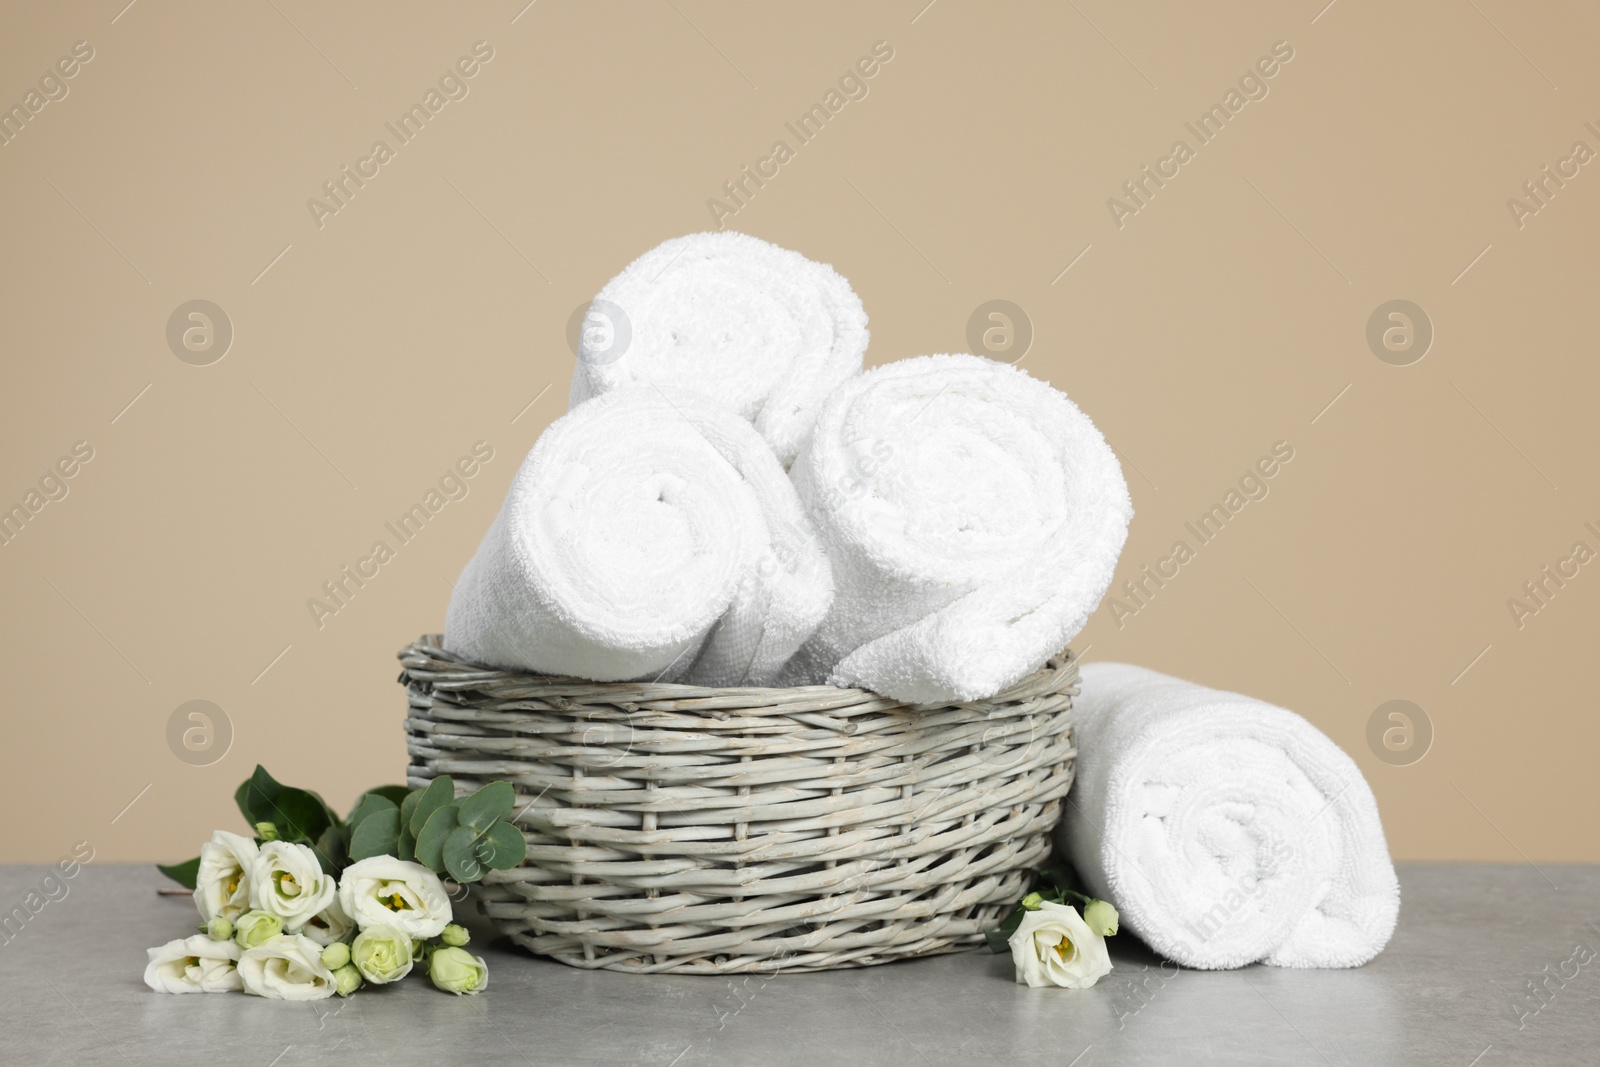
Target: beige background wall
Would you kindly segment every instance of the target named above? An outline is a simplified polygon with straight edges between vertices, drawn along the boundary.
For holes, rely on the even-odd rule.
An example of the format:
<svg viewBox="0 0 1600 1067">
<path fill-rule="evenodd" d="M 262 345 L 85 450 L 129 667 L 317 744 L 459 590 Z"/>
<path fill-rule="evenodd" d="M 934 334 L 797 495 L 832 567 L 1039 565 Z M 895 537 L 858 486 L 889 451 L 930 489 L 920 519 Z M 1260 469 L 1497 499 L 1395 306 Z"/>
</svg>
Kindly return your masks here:
<svg viewBox="0 0 1600 1067">
<path fill-rule="evenodd" d="M 965 348 L 969 315 L 991 298 L 1022 307 L 1036 335 L 1021 365 L 1069 391 L 1122 453 L 1138 512 L 1118 584 L 1158 561 L 1278 441 L 1295 457 L 1132 616 L 1102 608 L 1077 646 L 1278 701 L 1305 714 L 1357 759 L 1373 784 L 1398 859 L 1596 860 L 1594 644 L 1600 625 L 1600 563 L 1587 564 L 1519 627 L 1506 601 L 1582 542 L 1599 551 L 1600 477 L 1596 476 L 1594 297 L 1600 164 L 1586 165 L 1519 227 L 1506 201 L 1582 142 L 1600 151 L 1600 75 L 1593 60 L 1600 15 L 1576 2 L 1255 3 L 815 4 L 780 12 L 694 0 L 592 6 L 552 0 L 453 5 L 99 3 L 6 5 L 0 30 L 0 104 L 18 103 L 81 40 L 94 52 L 0 151 L 0 318 L 4 349 L 0 508 L 19 503 L 80 440 L 94 453 L 0 552 L 6 724 L 0 861 L 48 860 L 87 838 L 102 859 L 181 859 L 217 824 L 234 825 L 229 793 L 256 761 L 343 804 L 404 768 L 395 650 L 442 623 L 450 589 L 526 450 L 565 406 L 568 316 L 629 260 L 668 236 L 709 228 L 708 200 L 782 138 L 796 154 L 728 223 L 835 265 L 860 292 L 872 321 L 871 362 Z M 320 629 L 305 605 L 480 439 L 495 458 Z M 1280 40 L 1294 57 L 1120 229 L 1106 203 L 1177 140 Z M 316 221 L 306 202 L 357 160 L 479 40 L 493 57 L 338 213 Z M 1380 361 L 1365 339 L 1369 315 L 1394 298 L 1421 305 L 1436 331 L 1425 358 L 1404 367 Z M 179 360 L 165 338 L 170 315 L 196 298 L 221 307 L 235 331 L 225 358 L 202 367 Z M 809 145 L 784 130 L 880 40 L 894 55 Z M 198 698 L 222 708 L 233 738 L 182 761 L 167 732 L 175 708 Z M 1368 720 L 1391 699 L 1413 701 L 1434 735 L 1425 756 L 1368 744 Z"/>
</svg>

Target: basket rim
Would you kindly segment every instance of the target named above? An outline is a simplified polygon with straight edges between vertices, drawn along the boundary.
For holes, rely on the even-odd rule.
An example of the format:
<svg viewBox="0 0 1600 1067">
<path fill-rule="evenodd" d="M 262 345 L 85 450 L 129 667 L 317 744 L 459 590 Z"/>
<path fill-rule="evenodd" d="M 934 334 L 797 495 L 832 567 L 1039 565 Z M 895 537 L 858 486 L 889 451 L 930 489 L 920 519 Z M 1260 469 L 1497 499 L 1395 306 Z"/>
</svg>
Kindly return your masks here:
<svg viewBox="0 0 1600 1067">
<path fill-rule="evenodd" d="M 971 701 L 949 701 L 921 704 L 902 701 L 874 691 L 853 687 L 818 685 L 791 687 L 706 687 L 673 682 L 654 682 L 640 679 L 602 682 L 570 676 L 549 675 L 527 670 L 491 667 L 474 662 L 445 648 L 442 633 L 427 633 L 398 651 L 397 657 L 408 672 L 407 656 L 424 655 L 463 668 L 454 674 L 458 681 L 475 676 L 517 678 L 561 688 L 593 689 L 602 692 L 636 691 L 643 686 L 661 693 L 664 698 L 693 699 L 747 697 L 755 704 L 765 704 L 776 694 L 825 696 L 831 700 L 892 701 L 896 706 L 919 710 L 982 707 L 1008 702 L 1012 695 L 1033 686 L 1045 676 L 1074 668 L 1079 661 L 1076 653 L 1069 647 L 1053 655 L 1039 668 L 989 697 Z"/>
</svg>

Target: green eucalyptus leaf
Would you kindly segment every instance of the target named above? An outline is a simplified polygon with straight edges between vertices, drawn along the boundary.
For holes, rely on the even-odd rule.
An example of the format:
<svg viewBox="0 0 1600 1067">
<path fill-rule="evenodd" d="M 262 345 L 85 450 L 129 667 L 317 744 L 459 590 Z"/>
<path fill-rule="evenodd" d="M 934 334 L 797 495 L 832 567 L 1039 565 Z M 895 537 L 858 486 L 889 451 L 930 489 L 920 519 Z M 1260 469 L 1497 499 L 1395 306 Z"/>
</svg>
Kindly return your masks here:
<svg viewBox="0 0 1600 1067">
<path fill-rule="evenodd" d="M 447 839 L 458 827 L 458 805 L 451 803 L 435 810 L 417 836 L 414 848 L 415 861 L 437 872 L 445 870 L 443 851 Z"/>
<path fill-rule="evenodd" d="M 478 881 L 485 872 L 486 868 L 476 855 L 477 834 L 469 827 L 459 825 L 446 837 L 442 851 L 445 868 L 453 879 L 463 885 Z"/>
<path fill-rule="evenodd" d="M 424 789 L 417 789 L 407 793 L 405 797 L 400 803 L 401 824 L 404 829 L 410 832 L 414 839 L 416 831 L 410 829 L 412 819 L 417 805 L 425 791 Z"/>
<path fill-rule="evenodd" d="M 181 885 L 191 890 L 196 887 L 197 875 L 200 862 L 200 858 L 196 857 L 182 863 L 171 865 L 157 865 L 160 872 Z"/>
<path fill-rule="evenodd" d="M 985 931 L 985 937 L 992 954 L 1002 954 L 1010 951 L 1009 936 L 997 930 Z"/>
<path fill-rule="evenodd" d="M 477 858 L 490 869 L 505 870 L 518 866 L 526 856 L 526 840 L 520 830 L 513 824 L 503 821 L 496 821 L 477 841 L 475 846 Z"/>
<path fill-rule="evenodd" d="M 406 786 L 389 784 L 370 788 L 362 795 L 375 795 L 383 797 L 398 807 L 410 793 Z"/>
<path fill-rule="evenodd" d="M 462 825 L 469 826 L 480 833 L 486 832 L 498 820 L 507 818 L 511 813 L 515 803 L 515 790 L 508 781 L 496 781 L 485 785 L 460 802 L 459 820 Z"/>
<path fill-rule="evenodd" d="M 398 821 L 398 806 L 389 799 L 377 794 L 369 792 L 361 796 L 347 819 L 347 824 L 353 829 L 359 825 L 366 817 L 377 812 L 387 810 L 394 810 Z"/>
<path fill-rule="evenodd" d="M 447 775 L 442 775 L 432 781 L 419 798 L 408 823 L 414 833 L 420 838 L 422 829 L 436 810 L 455 801 L 453 779 Z"/>
<path fill-rule="evenodd" d="M 409 827 L 402 821 L 400 827 L 395 854 L 399 859 L 410 862 L 415 862 L 415 852 L 416 838 L 411 833 Z"/>
<path fill-rule="evenodd" d="M 380 855 L 391 855 L 395 853 L 399 832 L 399 809 L 391 804 L 384 808 L 374 812 L 363 819 L 353 830 L 349 849 L 351 859 L 356 861 Z"/>
</svg>

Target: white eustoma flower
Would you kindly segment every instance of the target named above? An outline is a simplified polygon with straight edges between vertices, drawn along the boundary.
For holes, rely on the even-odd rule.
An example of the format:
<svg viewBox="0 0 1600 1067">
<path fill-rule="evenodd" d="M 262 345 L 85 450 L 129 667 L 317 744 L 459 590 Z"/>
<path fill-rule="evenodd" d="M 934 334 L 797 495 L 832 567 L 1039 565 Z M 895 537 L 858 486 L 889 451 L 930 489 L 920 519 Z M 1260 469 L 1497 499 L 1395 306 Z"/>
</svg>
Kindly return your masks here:
<svg viewBox="0 0 1600 1067">
<path fill-rule="evenodd" d="M 300 932 L 320 945 L 326 946 L 338 942 L 348 941 L 356 931 L 355 923 L 343 909 L 336 891 L 334 896 L 326 908 L 308 920 Z"/>
<path fill-rule="evenodd" d="M 303 935 L 283 935 L 260 946 L 243 951 L 238 962 L 238 972 L 245 992 L 271 999 L 298 1001 L 322 999 L 333 995 L 336 987 L 333 972 L 320 960 L 321 946 Z"/>
<path fill-rule="evenodd" d="M 335 879 L 324 873 L 315 852 L 307 846 L 280 841 L 271 841 L 261 846 L 250 867 L 250 900 L 252 908 L 278 916 L 290 933 L 297 932 L 309 921 L 327 908 L 335 898 L 337 887 Z"/>
<path fill-rule="evenodd" d="M 148 949 L 148 964 L 143 978 L 147 985 L 158 992 L 177 993 L 205 993 L 238 990 L 242 985 L 236 966 L 241 953 L 238 945 L 230 941 L 216 941 L 204 934 L 197 934 L 188 938 L 174 940 L 161 947 Z"/>
<path fill-rule="evenodd" d="M 251 911 L 240 917 L 235 924 L 233 940 L 243 949 L 255 947 L 281 935 L 284 930 L 282 918 L 264 911 Z"/>
<path fill-rule="evenodd" d="M 202 919 L 207 922 L 218 917 L 234 920 L 250 909 L 250 869 L 258 853 L 258 847 L 252 839 L 218 829 L 201 848 L 194 898 Z"/>
<path fill-rule="evenodd" d="M 1117 934 L 1119 927 L 1119 914 L 1114 906 L 1106 901 L 1094 899 L 1089 901 L 1083 908 L 1082 916 L 1086 925 L 1103 936 L 1111 936 Z"/>
<path fill-rule="evenodd" d="M 1088 926 L 1072 906 L 1042 901 L 1037 909 L 1029 911 L 1009 940 L 1014 960 L 1016 981 L 1033 987 L 1052 986 L 1080 989 L 1091 987 L 1112 968 L 1103 937 Z"/>
<path fill-rule="evenodd" d="M 412 939 L 423 940 L 437 936 L 452 919 L 451 903 L 438 876 L 423 865 L 386 855 L 380 855 L 361 860 L 346 868 L 340 879 L 339 900 L 346 914 L 361 928 L 385 925 Z"/>
<path fill-rule="evenodd" d="M 462 947 L 447 947 L 433 951 L 429 964 L 429 977 L 437 988 L 457 995 L 466 994 L 475 994 L 486 988 L 488 975 L 486 964 L 482 958 L 474 956 Z"/>
<path fill-rule="evenodd" d="M 372 925 L 364 928 L 351 945 L 350 962 L 354 963 L 364 979 L 375 984 L 385 984 L 399 980 L 409 974 L 414 964 L 412 940 L 392 927 L 385 925 Z"/>
</svg>

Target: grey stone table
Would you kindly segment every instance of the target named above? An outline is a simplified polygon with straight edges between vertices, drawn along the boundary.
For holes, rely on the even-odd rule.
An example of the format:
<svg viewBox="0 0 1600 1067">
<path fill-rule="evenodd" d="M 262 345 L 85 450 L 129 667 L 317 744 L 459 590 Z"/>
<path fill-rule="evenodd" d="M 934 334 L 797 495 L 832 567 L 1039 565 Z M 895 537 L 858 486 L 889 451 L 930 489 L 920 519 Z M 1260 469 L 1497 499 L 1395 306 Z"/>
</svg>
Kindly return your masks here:
<svg viewBox="0 0 1600 1067">
<path fill-rule="evenodd" d="M 1347 971 L 1295 971 L 1259 966 L 1231 972 L 1175 971 L 1126 936 L 1112 939 L 1115 970 L 1090 991 L 1033 990 L 1013 985 L 1009 958 L 976 952 L 849 971 L 729 979 L 588 972 L 524 955 L 480 929 L 473 941 L 491 965 L 491 985 L 480 997 L 450 997 L 421 979 L 312 1004 L 268 1002 L 241 994 L 175 996 L 155 994 L 141 983 L 146 948 L 192 931 L 196 918 L 189 900 L 156 895 L 161 878 L 152 868 L 93 864 L 87 866 L 19 929 L 14 918 L 0 946 L 0 1064 L 191 1064 L 261 1067 L 325 1064 L 440 1065 L 618 1064 L 683 1067 L 701 1064 L 1044 1064 L 1085 1067 L 1113 1064 L 1436 1064 L 1449 1067 L 1600 1062 L 1600 867 L 1407 866 L 1400 869 L 1404 895 L 1399 930 L 1387 951 L 1368 967 Z M 47 868 L 0 867 L 0 906 L 9 911 L 37 887 Z"/>
</svg>

